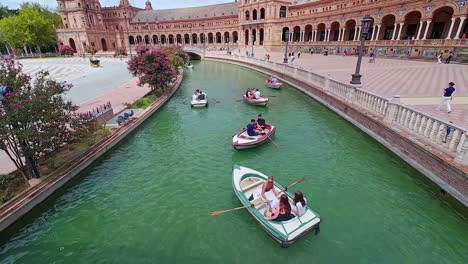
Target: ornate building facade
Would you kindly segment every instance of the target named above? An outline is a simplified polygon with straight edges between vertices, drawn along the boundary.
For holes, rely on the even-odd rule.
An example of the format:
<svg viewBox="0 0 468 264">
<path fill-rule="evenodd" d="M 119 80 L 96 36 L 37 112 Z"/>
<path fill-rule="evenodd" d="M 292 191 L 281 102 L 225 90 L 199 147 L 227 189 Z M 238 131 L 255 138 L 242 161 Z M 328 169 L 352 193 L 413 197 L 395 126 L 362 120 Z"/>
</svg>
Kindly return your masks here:
<svg viewBox="0 0 468 264">
<path fill-rule="evenodd" d="M 187 45 L 210 49 L 248 47 L 254 46 L 258 50 L 283 50 L 286 40 L 293 49 L 314 47 L 318 51 L 324 47 L 342 50 L 346 49 L 353 50 L 359 45 L 359 36 L 361 32 L 361 22 L 364 16 L 370 16 L 372 20 L 366 43 L 366 48 L 372 48 L 382 55 L 419 56 L 432 56 L 441 51 L 446 53 L 453 51 L 456 56 L 468 59 L 468 22 L 468 0 L 244 0 L 223 4 L 189 8 L 153 10 L 151 2 L 147 1 L 144 9 L 131 6 L 127 0 L 121 0 L 118 6 L 102 8 L 98 0 L 57 0 L 59 12 L 63 21 L 63 28 L 56 30 L 58 42 L 69 45 L 79 53 L 84 52 L 84 45 L 90 45 L 101 51 L 112 51 L 118 48 L 126 48 L 142 44 L 158 46 Z"/>
</svg>

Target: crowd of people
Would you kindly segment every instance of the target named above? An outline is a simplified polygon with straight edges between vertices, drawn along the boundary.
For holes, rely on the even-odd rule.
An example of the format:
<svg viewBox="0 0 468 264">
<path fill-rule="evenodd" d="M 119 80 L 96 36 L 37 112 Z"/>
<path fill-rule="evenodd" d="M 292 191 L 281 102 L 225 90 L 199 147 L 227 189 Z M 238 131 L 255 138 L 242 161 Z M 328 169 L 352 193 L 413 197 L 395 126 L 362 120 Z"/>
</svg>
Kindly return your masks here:
<svg viewBox="0 0 468 264">
<path fill-rule="evenodd" d="M 266 134 L 265 128 L 266 122 L 262 115 L 260 114 L 258 114 L 257 122 L 255 119 L 252 119 L 250 123 L 247 126 L 247 134 L 250 136 L 258 136 L 259 134 L 264 135 Z"/>
<path fill-rule="evenodd" d="M 286 194 L 282 194 L 279 199 L 277 198 L 280 193 L 275 189 L 273 176 L 269 176 L 267 180 L 263 185 L 261 195 L 267 205 L 267 209 L 264 215 L 264 219 L 268 220 L 279 221 L 286 221 L 292 219 L 297 216 L 301 216 L 304 212 L 306 204 L 302 192 L 298 191 L 295 192 L 294 195 L 293 203 L 290 202 Z M 287 187 L 286 189 L 283 191 L 287 191 Z"/>
<path fill-rule="evenodd" d="M 206 94 L 200 90 L 198 88 L 193 95 L 192 97 L 192 101 L 196 101 L 205 100 L 206 98 Z"/>
</svg>

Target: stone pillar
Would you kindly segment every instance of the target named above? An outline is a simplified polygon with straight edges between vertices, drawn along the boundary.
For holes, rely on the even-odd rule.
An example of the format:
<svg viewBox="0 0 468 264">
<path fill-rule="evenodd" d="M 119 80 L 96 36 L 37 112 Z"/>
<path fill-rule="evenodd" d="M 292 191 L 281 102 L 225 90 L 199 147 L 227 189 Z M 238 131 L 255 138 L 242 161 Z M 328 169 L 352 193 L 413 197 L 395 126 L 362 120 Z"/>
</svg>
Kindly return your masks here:
<svg viewBox="0 0 468 264">
<path fill-rule="evenodd" d="M 315 30 L 313 36 L 314 42 L 318 41 L 317 40 L 317 34 L 318 30 Z"/>
<path fill-rule="evenodd" d="M 386 122 L 391 123 L 393 122 L 397 114 L 400 101 L 400 97 L 399 95 L 395 95 L 389 102 L 388 105 L 388 109 L 384 119 L 385 119 Z"/>
<path fill-rule="evenodd" d="M 465 141 L 462 147 L 460 152 L 459 153 L 456 157 L 454 161 L 460 164 L 464 165 L 468 165 L 468 140 L 465 140 Z"/>
<path fill-rule="evenodd" d="M 422 40 L 426 40 L 427 39 L 427 35 L 429 30 L 430 24 L 432 22 L 431 20 L 427 20 L 426 22 L 426 26 L 424 34 Z"/>
<path fill-rule="evenodd" d="M 391 40 L 393 40 L 391 41 L 395 40 L 396 32 L 397 28 L 397 24 L 394 24 L 394 28 Z"/>
<path fill-rule="evenodd" d="M 404 24 L 403 22 L 399 24 L 400 26 L 398 35 L 397 40 L 400 40 L 401 39 L 401 35 Z"/>
<path fill-rule="evenodd" d="M 325 41 L 329 41 L 330 29 L 326 29 L 325 34 Z"/>
<path fill-rule="evenodd" d="M 414 39 L 419 40 L 420 38 L 421 32 L 423 25 L 424 21 L 420 21 L 419 25 L 420 23 L 416 38 Z"/>
<path fill-rule="evenodd" d="M 338 41 L 341 41 L 342 30 L 343 29 L 339 28 L 339 32 Z"/>
<path fill-rule="evenodd" d="M 374 25 L 373 28 L 372 34 L 370 39 L 371 41 L 375 38 L 374 37 L 376 31 L 376 27 L 378 27 Z"/>
<path fill-rule="evenodd" d="M 448 34 L 446 38 L 447 39 L 449 39 L 447 40 L 451 39 L 452 32 L 455 22 L 456 18 L 454 17 L 451 18 L 451 23 Z"/>
<path fill-rule="evenodd" d="M 380 24 L 376 26 L 378 27 L 377 32 L 375 38 L 376 42 L 377 41 L 379 40 L 380 30 L 382 25 Z"/>
<path fill-rule="evenodd" d="M 361 26 L 358 27 L 357 41 L 360 41 L 361 37 Z"/>
<path fill-rule="evenodd" d="M 466 18 L 467 20 L 467 17 L 460 17 L 460 21 L 456 35 L 454 38 L 455 39 L 459 39 L 460 34 L 463 27 L 463 25 Z"/>
<path fill-rule="evenodd" d="M 304 40 L 304 33 L 302 30 L 300 33 L 300 40 L 298 41 L 303 42 Z"/>
<path fill-rule="evenodd" d="M 341 41 L 344 41 L 345 34 L 346 28 L 341 29 L 343 30 L 341 38 Z"/>
</svg>

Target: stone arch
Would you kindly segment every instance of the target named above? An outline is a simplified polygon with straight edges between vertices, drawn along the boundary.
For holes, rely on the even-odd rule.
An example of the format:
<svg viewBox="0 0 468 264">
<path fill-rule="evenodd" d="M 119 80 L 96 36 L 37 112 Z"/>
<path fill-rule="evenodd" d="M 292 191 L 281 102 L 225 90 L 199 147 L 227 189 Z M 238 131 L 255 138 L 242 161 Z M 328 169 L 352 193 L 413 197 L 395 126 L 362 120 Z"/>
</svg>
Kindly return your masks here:
<svg viewBox="0 0 468 264">
<path fill-rule="evenodd" d="M 257 11 L 255 8 L 252 12 L 252 20 L 257 20 L 258 16 L 257 15 Z"/>
<path fill-rule="evenodd" d="M 325 39 L 325 31 L 326 27 L 324 23 L 319 23 L 317 26 L 317 41 L 324 41 Z"/>
<path fill-rule="evenodd" d="M 420 20 L 421 22 L 423 12 L 422 12 L 418 10 L 414 10 L 408 12 L 403 16 L 404 24 L 402 32 L 402 38 L 405 39 L 409 39 L 416 38 L 420 26 Z"/>
<path fill-rule="evenodd" d="M 288 41 L 292 41 L 289 38 L 289 27 L 283 27 L 282 32 L 282 40 L 283 42 Z"/>
<path fill-rule="evenodd" d="M 73 38 L 71 38 L 69 39 L 69 43 L 70 47 L 74 50 L 75 54 L 77 51 L 75 42 Z"/>
<path fill-rule="evenodd" d="M 103 38 L 101 38 L 101 43 L 102 51 L 108 51 L 106 40 Z"/>
<path fill-rule="evenodd" d="M 150 42 L 150 39 L 148 35 L 145 35 L 144 38 L 144 42 L 147 46 Z"/>
<path fill-rule="evenodd" d="M 192 43 L 194 44 L 198 44 L 197 35 L 196 33 L 193 33 L 191 37 L 192 39 Z"/>
<path fill-rule="evenodd" d="M 263 45 L 264 41 L 264 30 L 265 29 L 261 28 L 259 30 L 259 44 L 262 45 Z"/>
<path fill-rule="evenodd" d="M 218 31 L 215 35 L 215 43 L 217 44 L 221 44 L 222 42 L 222 34 L 219 32 Z"/>
<path fill-rule="evenodd" d="M 347 41 L 350 40 L 354 40 L 356 32 L 356 26 L 357 24 L 355 19 L 350 19 L 346 21 L 344 25 L 345 25 L 344 35 L 343 40 Z"/>
<path fill-rule="evenodd" d="M 186 44 L 190 44 L 191 43 L 190 36 L 189 34 L 184 34 L 184 43 Z"/>
<path fill-rule="evenodd" d="M 232 42 L 235 43 L 239 42 L 238 41 L 238 36 L 239 38 L 238 33 L 239 32 L 235 31 L 232 33 L 232 40 L 233 38 Z"/>
<path fill-rule="evenodd" d="M 159 42 L 157 35 L 153 35 L 152 38 L 152 43 L 154 44 L 158 44 Z"/>
<path fill-rule="evenodd" d="M 177 34 L 176 36 L 175 43 L 177 44 L 181 44 L 182 42 L 182 35 L 181 34 Z"/>
<path fill-rule="evenodd" d="M 252 39 L 254 45 L 258 43 L 256 43 L 257 41 L 257 31 L 256 29 L 252 29 L 251 31 Z"/>
<path fill-rule="evenodd" d="M 129 41 L 130 45 L 134 45 L 135 43 L 135 39 L 131 34 L 129 37 Z"/>
<path fill-rule="evenodd" d="M 338 41 L 340 27 L 340 23 L 337 21 L 335 21 L 331 23 L 330 28 L 330 35 L 329 40 L 332 41 Z"/>
<path fill-rule="evenodd" d="M 260 19 L 265 19 L 265 8 L 261 8 L 260 11 Z"/>
<path fill-rule="evenodd" d="M 393 36 L 396 29 L 396 18 L 397 16 L 393 14 L 387 14 L 381 18 L 381 29 L 380 36 L 378 36 L 378 40 L 382 39 L 385 40 L 391 40 Z"/>
<path fill-rule="evenodd" d="M 168 43 L 170 44 L 174 44 L 174 35 L 173 34 L 169 34 L 168 37 Z"/>
<path fill-rule="evenodd" d="M 249 31 L 247 28 L 244 32 L 245 36 L 244 38 L 245 40 L 245 45 L 249 45 Z"/>
<path fill-rule="evenodd" d="M 434 10 L 431 14 L 432 22 L 429 26 L 429 31 L 428 39 L 439 39 L 446 38 L 448 35 L 450 26 L 452 22 L 451 20 L 455 13 L 455 9 L 448 5 L 444 5 Z"/>
<path fill-rule="evenodd" d="M 428 13 L 427 17 L 432 19 L 434 18 L 434 14 L 440 9 L 447 7 L 451 8 L 453 11 L 453 15 L 457 15 L 458 13 L 457 14 L 458 7 L 454 4 L 449 3 L 446 3 L 439 5 L 433 8 L 429 14 Z"/>
<path fill-rule="evenodd" d="M 200 33 L 200 42 L 201 44 L 206 43 L 206 37 L 205 33 Z"/>
<path fill-rule="evenodd" d="M 136 38 L 136 42 L 137 44 L 141 44 L 142 42 L 142 36 L 141 35 L 137 35 Z"/>
<path fill-rule="evenodd" d="M 309 24 L 305 26 L 304 40 L 307 42 L 313 41 L 312 40 L 312 33 L 313 29 L 312 25 Z"/>
<path fill-rule="evenodd" d="M 245 11 L 245 20 L 248 20 L 246 21 L 250 20 L 250 13 L 247 9 L 247 11 Z"/>
<path fill-rule="evenodd" d="M 300 36 L 301 30 L 299 26 L 295 26 L 293 29 L 293 34 L 292 41 L 295 42 L 299 42 L 300 40 Z"/>
<path fill-rule="evenodd" d="M 209 32 L 211 33 L 208 33 L 208 43 L 210 44 L 214 43 L 214 37 L 213 33 Z"/>
<path fill-rule="evenodd" d="M 223 37 L 224 35 L 224 43 L 230 43 L 232 40 L 231 41 L 229 32 L 224 32 Z"/>
<path fill-rule="evenodd" d="M 160 37 L 161 41 L 161 44 L 167 44 L 167 39 L 165 35 L 163 33 Z"/>
</svg>

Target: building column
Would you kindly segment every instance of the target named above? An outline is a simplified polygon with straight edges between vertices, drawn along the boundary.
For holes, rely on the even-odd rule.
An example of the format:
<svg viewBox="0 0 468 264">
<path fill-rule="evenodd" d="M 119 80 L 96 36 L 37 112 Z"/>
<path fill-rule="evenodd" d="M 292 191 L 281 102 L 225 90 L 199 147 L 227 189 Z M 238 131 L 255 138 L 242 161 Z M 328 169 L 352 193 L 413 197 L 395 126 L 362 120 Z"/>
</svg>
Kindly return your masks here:
<svg viewBox="0 0 468 264">
<path fill-rule="evenodd" d="M 419 41 L 421 32 L 423 25 L 424 21 L 420 21 L 419 26 L 418 32 L 416 38 L 417 41 L 418 39 Z"/>
<path fill-rule="evenodd" d="M 460 21 L 456 35 L 454 38 L 455 39 L 459 39 L 460 34 L 463 27 L 463 25 L 466 18 L 467 20 L 467 17 L 460 17 Z"/>
<path fill-rule="evenodd" d="M 377 27 L 377 32 L 374 40 L 377 41 L 379 40 L 380 30 L 382 25 L 380 24 L 377 25 L 378 29 Z"/>
<path fill-rule="evenodd" d="M 397 25 L 395 22 L 394 27 L 391 40 L 393 40 L 391 41 L 395 40 L 396 33 L 397 29 Z"/>
<path fill-rule="evenodd" d="M 357 40 L 360 41 L 361 37 L 361 25 L 360 27 L 359 25 L 358 30 Z"/>
<path fill-rule="evenodd" d="M 343 29 L 339 28 L 339 32 L 338 41 L 341 41 L 342 30 Z"/>
<path fill-rule="evenodd" d="M 426 27 L 422 40 L 426 40 L 427 39 L 427 35 L 429 30 L 430 24 L 432 22 L 431 20 L 427 20 L 426 23 Z"/>
<path fill-rule="evenodd" d="M 399 24 L 400 26 L 398 35 L 397 40 L 400 40 L 401 39 L 401 35 L 404 24 L 403 22 Z"/>
<path fill-rule="evenodd" d="M 371 41 L 374 40 L 374 36 L 376 32 L 376 27 L 378 26 L 374 25 L 373 28 L 372 34 L 370 39 Z"/>
<path fill-rule="evenodd" d="M 446 39 L 450 40 L 448 39 L 452 39 L 451 38 L 452 33 L 456 18 L 454 17 L 451 18 L 451 23 L 448 34 L 446 38 Z"/>
<path fill-rule="evenodd" d="M 304 33 L 302 30 L 300 33 L 300 40 L 298 41 L 303 42 L 304 38 L 303 39 L 304 35 Z"/>
<path fill-rule="evenodd" d="M 290 32 L 289 34 L 289 38 L 290 42 L 294 42 L 293 35 L 294 37 L 293 32 Z"/>
<path fill-rule="evenodd" d="M 344 41 L 345 34 L 346 28 L 343 28 L 342 31 L 341 41 Z"/>
<path fill-rule="evenodd" d="M 317 30 L 314 30 L 313 35 L 313 41 L 316 42 L 317 40 Z"/>
</svg>

